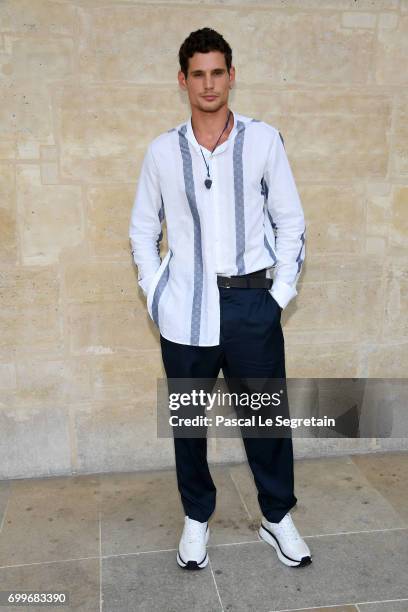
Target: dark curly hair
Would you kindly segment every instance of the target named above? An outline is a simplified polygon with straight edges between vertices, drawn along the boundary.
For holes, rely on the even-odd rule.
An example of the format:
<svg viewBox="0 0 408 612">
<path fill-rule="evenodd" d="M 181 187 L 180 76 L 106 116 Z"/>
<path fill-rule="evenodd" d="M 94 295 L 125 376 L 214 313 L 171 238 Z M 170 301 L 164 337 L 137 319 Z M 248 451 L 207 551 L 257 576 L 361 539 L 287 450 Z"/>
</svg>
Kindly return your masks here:
<svg viewBox="0 0 408 612">
<path fill-rule="evenodd" d="M 187 79 L 189 60 L 196 52 L 205 53 L 212 51 L 219 51 L 224 54 L 226 65 L 229 74 L 232 62 L 232 51 L 230 46 L 225 40 L 221 34 L 210 28 L 206 27 L 190 33 L 190 35 L 185 39 L 180 48 L 179 53 L 179 58 L 180 68 Z"/>
</svg>

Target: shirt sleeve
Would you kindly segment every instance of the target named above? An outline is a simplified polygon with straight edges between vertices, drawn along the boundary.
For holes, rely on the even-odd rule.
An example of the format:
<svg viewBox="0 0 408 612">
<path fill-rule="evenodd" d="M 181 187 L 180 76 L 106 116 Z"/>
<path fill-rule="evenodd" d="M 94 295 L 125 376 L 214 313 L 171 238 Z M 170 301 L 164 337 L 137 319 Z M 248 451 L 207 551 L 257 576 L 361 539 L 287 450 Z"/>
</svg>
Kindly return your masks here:
<svg viewBox="0 0 408 612">
<path fill-rule="evenodd" d="M 160 242 L 163 236 L 161 225 L 164 215 L 163 203 L 161 193 L 158 169 L 153 156 L 151 143 L 144 157 L 132 209 L 129 230 L 129 235 L 133 258 L 138 270 L 138 282 L 145 296 L 147 295 L 150 284 L 161 263 L 160 252 Z"/>
<path fill-rule="evenodd" d="M 304 214 L 291 169 L 285 150 L 282 137 L 277 130 L 269 152 L 265 173 L 265 177 L 268 185 L 268 195 L 267 206 L 273 220 L 277 261 L 274 267 L 273 285 L 269 292 L 283 309 L 297 294 L 296 285 L 300 275 L 305 255 L 305 237 L 306 231 Z"/>
</svg>

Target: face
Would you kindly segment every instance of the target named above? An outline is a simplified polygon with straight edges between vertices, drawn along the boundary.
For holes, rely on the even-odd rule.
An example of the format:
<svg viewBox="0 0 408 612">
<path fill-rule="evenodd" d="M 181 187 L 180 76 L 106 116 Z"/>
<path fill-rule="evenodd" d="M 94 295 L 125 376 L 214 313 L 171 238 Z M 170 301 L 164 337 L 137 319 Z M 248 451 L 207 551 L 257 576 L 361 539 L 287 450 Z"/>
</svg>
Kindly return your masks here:
<svg viewBox="0 0 408 612">
<path fill-rule="evenodd" d="M 232 65 L 228 75 L 224 54 L 218 51 L 212 51 L 207 53 L 196 53 L 189 60 L 188 75 L 186 79 L 182 71 L 178 71 L 178 79 L 180 87 L 188 92 L 189 99 L 191 107 L 194 107 L 203 111 L 213 112 L 217 110 L 228 103 L 229 91 L 235 80 L 235 69 Z"/>
</svg>

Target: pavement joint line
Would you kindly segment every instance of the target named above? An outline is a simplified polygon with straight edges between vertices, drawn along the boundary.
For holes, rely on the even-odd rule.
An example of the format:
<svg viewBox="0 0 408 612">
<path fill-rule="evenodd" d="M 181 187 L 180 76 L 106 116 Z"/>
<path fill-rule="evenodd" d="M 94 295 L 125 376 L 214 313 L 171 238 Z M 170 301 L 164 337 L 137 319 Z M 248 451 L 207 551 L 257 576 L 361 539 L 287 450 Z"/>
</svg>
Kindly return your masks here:
<svg viewBox="0 0 408 612">
<path fill-rule="evenodd" d="M 102 577 L 102 531 L 101 512 L 100 509 L 98 513 L 99 531 L 99 594 L 100 612 L 102 612 L 103 608 L 103 600 Z"/>
<path fill-rule="evenodd" d="M 209 558 L 209 564 L 212 576 L 216 590 L 221 607 L 221 612 L 224 612 L 224 609 L 222 601 L 216 581 L 212 566 L 210 556 Z"/>
<path fill-rule="evenodd" d="M 149 554 L 167 552 L 176 552 L 178 548 L 171 548 L 167 549 L 159 549 L 143 551 L 138 551 L 127 553 L 122 553 L 102 555 L 96 555 L 84 557 L 60 559 L 47 561 L 47 560 L 28 563 L 5 565 L 0 566 L 0 570 L 5 569 L 35 565 L 70 562 L 97 559 L 106 559 L 119 557 L 134 556 L 145 554 Z M 331 537 L 341 535 L 351 535 L 361 533 L 377 533 L 401 530 L 407 531 L 408 527 L 399 527 L 395 528 L 372 530 L 341 532 L 325 534 L 320 534 L 305 536 L 301 536 L 305 539 L 308 539 L 316 537 Z M 207 548 L 214 548 L 232 546 L 238 546 L 244 544 L 262 544 L 266 543 L 258 538 L 257 540 L 253 540 L 238 542 L 214 544 L 207 545 Z"/>
<path fill-rule="evenodd" d="M 1 535 L 2 531 L 5 520 L 7 513 L 8 508 L 10 499 L 10 496 L 8 496 L 8 497 L 5 508 L 3 514 L 2 520 L 0 524 L 0 533 Z"/>
<path fill-rule="evenodd" d="M 388 603 L 392 603 L 408 601 L 408 598 L 404 598 L 400 599 L 378 600 L 373 601 L 337 603 L 335 604 L 325 604 L 317 606 L 297 608 L 284 609 L 274 610 L 268 612 L 302 612 L 306 610 L 310 610 L 317 611 L 322 608 L 332 608 L 348 606 L 355 606 L 359 611 L 359 605 L 368 604 L 372 604 L 381 603 L 379 604 Z"/>
</svg>

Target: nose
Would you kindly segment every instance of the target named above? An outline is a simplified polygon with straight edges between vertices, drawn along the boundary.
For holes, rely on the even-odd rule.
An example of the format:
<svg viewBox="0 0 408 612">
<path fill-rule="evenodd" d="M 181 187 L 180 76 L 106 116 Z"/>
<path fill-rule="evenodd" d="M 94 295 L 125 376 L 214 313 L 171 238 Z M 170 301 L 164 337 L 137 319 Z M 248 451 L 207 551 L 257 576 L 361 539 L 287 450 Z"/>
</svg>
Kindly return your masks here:
<svg viewBox="0 0 408 612">
<path fill-rule="evenodd" d="M 204 82 L 205 90 L 212 90 L 213 88 L 213 79 L 211 75 L 210 74 L 206 74 L 205 77 Z"/>
</svg>

